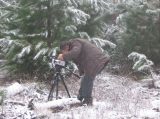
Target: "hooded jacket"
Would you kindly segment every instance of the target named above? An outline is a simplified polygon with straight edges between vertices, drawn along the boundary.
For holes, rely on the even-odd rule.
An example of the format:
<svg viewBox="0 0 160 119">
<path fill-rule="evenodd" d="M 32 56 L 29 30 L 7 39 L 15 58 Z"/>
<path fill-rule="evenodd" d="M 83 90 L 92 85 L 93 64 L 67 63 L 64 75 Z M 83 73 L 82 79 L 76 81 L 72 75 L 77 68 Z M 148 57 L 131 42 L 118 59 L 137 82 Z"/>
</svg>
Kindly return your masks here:
<svg viewBox="0 0 160 119">
<path fill-rule="evenodd" d="M 109 56 L 107 56 L 98 48 L 93 44 L 86 40 L 77 38 L 75 39 L 71 39 L 69 45 L 69 52 L 68 52 L 64 54 L 63 53 L 63 57 L 65 61 L 69 61 L 72 60 L 77 66 L 79 70 L 81 76 L 83 74 L 88 75 L 92 77 L 94 77 L 106 66 L 109 61 Z"/>
</svg>

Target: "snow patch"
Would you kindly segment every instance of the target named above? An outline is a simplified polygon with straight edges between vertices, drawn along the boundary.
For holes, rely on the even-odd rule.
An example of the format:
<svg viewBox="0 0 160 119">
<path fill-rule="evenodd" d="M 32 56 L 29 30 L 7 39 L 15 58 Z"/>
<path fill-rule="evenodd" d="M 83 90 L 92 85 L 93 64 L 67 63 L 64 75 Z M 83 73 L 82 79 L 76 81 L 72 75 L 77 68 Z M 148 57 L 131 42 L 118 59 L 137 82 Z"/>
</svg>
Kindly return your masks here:
<svg viewBox="0 0 160 119">
<path fill-rule="evenodd" d="M 158 113 L 153 110 L 145 109 L 141 110 L 140 110 L 139 114 L 141 118 L 152 118 L 156 119 L 157 116 L 158 118 Z"/>
<path fill-rule="evenodd" d="M 25 89 L 22 85 L 16 82 L 16 83 L 13 84 L 6 88 L 6 93 L 7 93 L 6 97 L 10 97 L 15 95 L 21 92 Z"/>
</svg>

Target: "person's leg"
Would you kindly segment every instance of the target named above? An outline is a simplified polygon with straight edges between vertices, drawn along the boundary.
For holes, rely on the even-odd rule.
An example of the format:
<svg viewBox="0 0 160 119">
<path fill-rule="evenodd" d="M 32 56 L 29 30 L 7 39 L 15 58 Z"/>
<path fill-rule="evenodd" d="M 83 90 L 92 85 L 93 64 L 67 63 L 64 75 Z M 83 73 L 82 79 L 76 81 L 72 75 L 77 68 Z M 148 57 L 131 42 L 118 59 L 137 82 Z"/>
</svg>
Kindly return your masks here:
<svg viewBox="0 0 160 119">
<path fill-rule="evenodd" d="M 81 83 L 81 84 L 79 92 L 78 99 L 84 103 L 88 104 L 92 104 L 92 94 L 93 84 L 94 78 L 91 77 L 87 75 L 86 75 L 82 78 Z"/>
</svg>

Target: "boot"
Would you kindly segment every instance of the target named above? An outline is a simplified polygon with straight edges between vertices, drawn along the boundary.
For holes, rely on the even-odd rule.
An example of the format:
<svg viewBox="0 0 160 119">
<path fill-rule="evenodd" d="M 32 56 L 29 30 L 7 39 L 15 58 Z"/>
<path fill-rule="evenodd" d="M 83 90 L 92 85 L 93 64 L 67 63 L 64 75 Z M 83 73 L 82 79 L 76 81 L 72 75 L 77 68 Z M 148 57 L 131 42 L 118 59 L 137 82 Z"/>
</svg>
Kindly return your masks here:
<svg viewBox="0 0 160 119">
<path fill-rule="evenodd" d="M 87 97 L 83 99 L 85 100 L 82 101 L 82 104 L 87 104 L 87 106 L 92 106 L 93 104 L 93 98 L 91 97 Z"/>
<path fill-rule="evenodd" d="M 81 101 L 82 103 L 83 97 L 79 94 L 77 97 L 77 99 Z"/>
</svg>

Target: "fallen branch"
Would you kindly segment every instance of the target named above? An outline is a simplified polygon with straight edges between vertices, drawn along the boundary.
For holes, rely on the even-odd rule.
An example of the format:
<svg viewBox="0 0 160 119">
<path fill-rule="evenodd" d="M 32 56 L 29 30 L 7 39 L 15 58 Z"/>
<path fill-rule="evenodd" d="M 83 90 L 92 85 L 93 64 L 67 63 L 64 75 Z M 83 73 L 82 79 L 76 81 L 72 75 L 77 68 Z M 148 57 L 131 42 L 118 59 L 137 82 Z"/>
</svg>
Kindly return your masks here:
<svg viewBox="0 0 160 119">
<path fill-rule="evenodd" d="M 11 100 L 7 100 L 7 101 L 4 102 L 6 103 L 10 103 L 16 105 L 26 106 L 25 105 L 23 102 Z"/>
<path fill-rule="evenodd" d="M 64 109 L 64 108 L 70 106 L 68 107 L 80 106 L 81 104 L 81 102 L 75 98 L 69 98 L 65 99 L 61 99 L 47 102 L 43 103 L 37 103 L 33 104 L 33 109 L 36 110 L 42 110 L 49 109 L 53 111 L 58 111 Z"/>
</svg>

